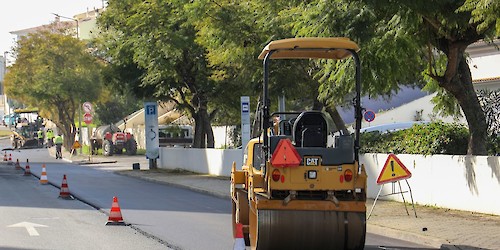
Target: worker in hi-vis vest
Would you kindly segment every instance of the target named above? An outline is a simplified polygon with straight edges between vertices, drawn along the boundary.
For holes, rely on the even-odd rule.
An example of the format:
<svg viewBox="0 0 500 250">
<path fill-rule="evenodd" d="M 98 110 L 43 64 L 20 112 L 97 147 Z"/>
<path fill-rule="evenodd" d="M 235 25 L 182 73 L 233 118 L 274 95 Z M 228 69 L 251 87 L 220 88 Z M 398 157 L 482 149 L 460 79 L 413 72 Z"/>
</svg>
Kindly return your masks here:
<svg viewBox="0 0 500 250">
<path fill-rule="evenodd" d="M 62 150 L 63 139 L 61 135 L 62 134 L 58 134 L 55 138 L 54 143 L 55 141 L 56 149 L 56 159 L 62 159 L 62 154 L 61 150 Z"/>
<path fill-rule="evenodd" d="M 47 147 L 51 148 L 54 144 L 54 134 L 53 130 L 49 128 L 46 133 L 47 143 Z"/>
<path fill-rule="evenodd" d="M 38 141 L 38 145 L 42 147 L 43 147 L 44 139 L 44 134 L 42 129 L 40 129 L 40 131 L 39 129 L 37 133 Z"/>
</svg>

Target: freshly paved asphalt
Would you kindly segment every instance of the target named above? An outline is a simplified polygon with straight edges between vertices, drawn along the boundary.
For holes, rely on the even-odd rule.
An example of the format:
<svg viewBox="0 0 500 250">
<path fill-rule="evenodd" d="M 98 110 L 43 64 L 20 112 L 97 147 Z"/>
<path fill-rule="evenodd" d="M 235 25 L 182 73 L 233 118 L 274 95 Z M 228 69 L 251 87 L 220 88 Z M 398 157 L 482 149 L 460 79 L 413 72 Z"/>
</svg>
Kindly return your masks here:
<svg viewBox="0 0 500 250">
<path fill-rule="evenodd" d="M 378 200 L 372 214 L 367 223 L 367 231 L 371 233 L 413 242 L 442 249 L 500 249 L 500 216 L 490 215 L 432 207 L 420 206 L 416 205 L 417 219 L 414 215 L 410 204 L 408 208 L 411 215 L 407 215 L 403 203 Z M 160 169 L 148 170 L 148 161 L 142 156 L 125 156 L 113 157 L 113 159 L 98 157 L 94 157 L 89 161 L 88 157 L 74 156 L 65 155 L 65 160 L 81 164 L 97 164 L 103 168 L 108 168 L 121 174 L 154 182 L 183 187 L 225 199 L 229 198 L 229 178 Z M 132 163 L 140 163 L 141 170 L 132 170 Z M 367 205 L 368 211 L 372 206 L 373 200 L 368 200 Z"/>
<path fill-rule="evenodd" d="M 415 217 L 411 204 L 407 204 L 410 215 L 407 215 L 403 203 L 379 200 L 374 208 L 373 212 L 367 223 L 367 232 L 399 239 L 442 249 L 500 249 L 500 216 L 491 215 L 433 207 L 416 205 L 417 218 Z M 153 170 L 148 169 L 148 161 L 142 156 L 123 156 L 114 158 L 118 162 L 107 165 L 111 168 L 123 170 L 118 173 L 155 182 L 178 186 L 191 189 L 203 193 L 207 193 L 222 198 L 229 199 L 229 178 L 161 169 Z M 132 165 L 135 161 L 141 164 L 141 170 L 132 170 Z M 109 161 L 109 158 L 95 157 L 94 162 Z M 87 163 L 88 159 L 74 158 L 73 162 Z M 372 208 L 373 200 L 369 200 L 366 206 L 368 211 Z"/>
</svg>

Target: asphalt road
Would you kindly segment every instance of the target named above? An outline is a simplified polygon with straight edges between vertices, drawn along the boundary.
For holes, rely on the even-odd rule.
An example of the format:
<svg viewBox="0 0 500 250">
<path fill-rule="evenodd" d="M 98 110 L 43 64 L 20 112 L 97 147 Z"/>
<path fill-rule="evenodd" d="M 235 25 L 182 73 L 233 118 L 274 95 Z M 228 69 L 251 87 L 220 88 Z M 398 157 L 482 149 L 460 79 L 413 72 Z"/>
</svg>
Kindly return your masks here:
<svg viewBox="0 0 500 250">
<path fill-rule="evenodd" d="M 0 164 L 0 249 L 142 249 L 166 249 L 166 246 L 157 241 L 152 241 L 146 236 L 131 227 L 109 226 L 104 226 L 108 217 L 104 214 L 85 204 L 76 200 L 69 200 L 57 199 L 60 190 L 50 185 L 40 185 L 38 179 L 33 176 L 22 176 L 22 170 L 15 170 L 13 166 Z"/>
<path fill-rule="evenodd" d="M 46 149 L 31 149 L 13 153 L 13 159 L 19 158 L 24 159 L 21 155 L 29 155 L 29 159 L 31 172 L 40 175 L 43 162 L 46 166 L 48 180 L 55 185 L 60 186 L 64 174 L 66 175 L 70 193 L 77 198 L 92 206 L 110 212 L 113 196 L 118 197 L 122 214 L 126 222 L 146 233 L 174 247 L 184 249 L 228 249 L 232 247 L 233 242 L 230 224 L 230 204 L 225 200 L 179 188 L 145 181 L 125 176 L 118 175 L 110 170 L 104 170 L 97 166 L 81 166 L 68 163 L 64 161 L 49 158 Z M 21 159 L 21 165 L 26 165 L 25 161 Z"/>
<path fill-rule="evenodd" d="M 76 165 L 49 157 L 46 149 L 33 149 L 12 152 L 14 160 L 19 158 L 23 167 L 27 164 L 25 158 L 29 157 L 31 171 L 40 176 L 42 163 L 46 164 L 48 181 L 59 187 L 66 173 L 70 192 L 82 202 L 57 199 L 60 190 L 50 185 L 40 185 L 35 177 L 22 177 L 20 170 L 15 171 L 13 166 L 1 165 L 0 169 L 6 171 L 4 177 L 9 181 L 1 182 L 0 211 L 10 216 L 2 216 L 0 220 L 0 234 L 7 233 L 13 235 L 11 245 L 4 245 L 4 240 L 0 241 L 0 247 L 26 249 L 76 249 L 140 249 L 128 241 L 140 242 L 140 248 L 153 249 L 170 247 L 176 249 L 232 249 L 233 242 L 230 223 L 231 211 L 230 204 L 227 200 L 168 185 L 153 183 L 121 175 L 115 174 L 113 167 L 98 165 Z M 428 248 L 399 240 L 368 234 L 366 249 L 428 249 Z M 113 196 L 117 196 L 124 220 L 132 225 L 128 227 L 114 227 L 104 226 L 108 215 L 93 209 L 98 208 L 105 212 L 109 212 Z M 6 227 L 23 221 L 45 225 L 49 227 L 34 227 L 41 236 L 30 236 L 26 228 Z M 94 240 L 95 235 L 104 239 L 103 242 Z M 37 239 L 40 244 L 25 239 Z"/>
</svg>

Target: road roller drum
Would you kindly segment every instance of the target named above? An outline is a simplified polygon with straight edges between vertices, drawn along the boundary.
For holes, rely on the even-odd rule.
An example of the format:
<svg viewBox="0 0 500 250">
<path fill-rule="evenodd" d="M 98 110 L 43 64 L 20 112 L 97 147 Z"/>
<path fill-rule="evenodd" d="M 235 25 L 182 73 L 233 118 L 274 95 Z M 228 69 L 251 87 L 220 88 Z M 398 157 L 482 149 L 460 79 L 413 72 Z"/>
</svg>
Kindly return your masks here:
<svg viewBox="0 0 500 250">
<path fill-rule="evenodd" d="M 252 241 L 255 240 L 255 249 L 363 249 L 365 236 L 365 213 L 330 211 L 300 211 L 278 210 L 258 210 L 256 218 L 256 228 L 255 237 L 250 236 Z M 255 233 L 251 231 L 250 234 Z"/>
</svg>

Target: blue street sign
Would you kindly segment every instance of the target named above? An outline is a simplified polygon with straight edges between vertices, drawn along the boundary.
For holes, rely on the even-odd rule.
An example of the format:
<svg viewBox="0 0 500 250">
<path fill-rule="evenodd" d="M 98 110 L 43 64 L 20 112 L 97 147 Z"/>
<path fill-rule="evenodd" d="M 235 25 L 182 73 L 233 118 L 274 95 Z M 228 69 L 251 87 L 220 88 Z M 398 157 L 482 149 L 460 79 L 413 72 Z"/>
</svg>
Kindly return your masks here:
<svg viewBox="0 0 500 250">
<path fill-rule="evenodd" d="M 157 102 L 144 102 L 145 115 L 145 119 L 146 147 L 146 159 L 155 159 L 159 158 L 159 146 L 158 129 L 159 131 L 158 124 L 158 119 Z"/>
</svg>

